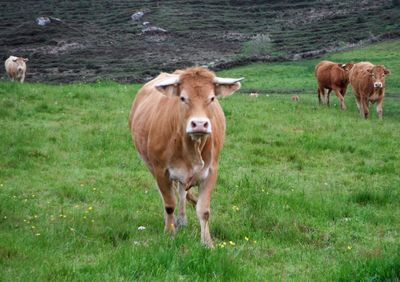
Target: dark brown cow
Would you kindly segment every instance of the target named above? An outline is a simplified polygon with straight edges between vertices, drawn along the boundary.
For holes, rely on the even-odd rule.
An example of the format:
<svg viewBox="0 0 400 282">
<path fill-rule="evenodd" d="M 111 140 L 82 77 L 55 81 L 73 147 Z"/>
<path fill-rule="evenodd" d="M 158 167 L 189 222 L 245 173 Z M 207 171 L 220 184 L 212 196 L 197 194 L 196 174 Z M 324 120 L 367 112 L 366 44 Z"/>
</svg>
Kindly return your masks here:
<svg viewBox="0 0 400 282">
<path fill-rule="evenodd" d="M 315 68 L 315 75 L 318 83 L 318 87 L 317 91 L 318 95 L 319 103 L 325 103 L 329 105 L 330 92 L 333 90 L 338 98 L 342 109 L 346 109 L 344 98 L 347 88 L 349 81 L 349 72 L 354 64 L 352 63 L 340 64 L 329 61 L 321 61 Z M 325 89 L 329 92 L 325 95 Z"/>
<path fill-rule="evenodd" d="M 350 81 L 352 85 L 354 96 L 355 94 L 358 109 L 362 117 L 368 118 L 369 112 L 369 103 L 373 103 L 377 102 L 377 108 L 376 108 L 378 117 L 382 119 L 382 110 L 385 88 L 385 75 L 389 75 L 390 71 L 381 65 L 374 65 L 369 62 L 362 62 L 355 64 L 350 73 Z"/>
<path fill-rule="evenodd" d="M 200 222 L 201 230 L 201 241 L 210 248 L 213 244 L 209 231 L 210 205 L 211 194 L 217 178 L 218 157 L 224 141 L 225 125 L 225 118 L 217 98 L 230 95 L 240 88 L 240 79 L 217 78 L 213 72 L 203 68 L 193 68 L 171 74 L 163 73 L 153 80 L 144 85 L 139 91 L 132 106 L 129 120 L 129 124 L 136 148 L 142 158 L 155 178 L 164 203 L 165 213 L 165 230 L 171 233 L 175 232 L 175 227 L 187 224 L 185 205 L 188 190 L 193 186 L 199 186 L 199 195 L 196 207 L 196 212 Z M 174 213 L 176 202 L 174 191 L 174 182 L 178 184 L 179 196 L 179 216 L 175 222 Z"/>
</svg>

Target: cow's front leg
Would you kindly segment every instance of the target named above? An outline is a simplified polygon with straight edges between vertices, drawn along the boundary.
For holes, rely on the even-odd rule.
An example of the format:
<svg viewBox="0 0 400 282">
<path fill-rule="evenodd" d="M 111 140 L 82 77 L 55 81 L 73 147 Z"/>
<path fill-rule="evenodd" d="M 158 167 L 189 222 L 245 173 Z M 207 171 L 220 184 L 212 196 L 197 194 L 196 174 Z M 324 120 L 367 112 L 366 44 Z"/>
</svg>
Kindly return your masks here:
<svg viewBox="0 0 400 282">
<path fill-rule="evenodd" d="M 175 233 L 174 216 L 174 212 L 176 205 L 176 199 L 174 194 L 174 190 L 172 185 L 172 181 L 169 179 L 169 175 L 163 170 L 157 170 L 155 174 L 156 179 L 159 190 L 163 199 L 165 216 L 165 231 L 169 233 Z"/>
<path fill-rule="evenodd" d="M 377 109 L 376 107 L 378 118 L 381 119 L 382 119 L 383 105 L 383 95 L 379 97 L 377 101 Z"/>
<path fill-rule="evenodd" d="M 179 215 L 176 221 L 176 226 L 177 228 L 182 227 L 187 225 L 186 208 L 186 201 L 187 193 L 188 193 L 185 188 L 184 185 L 179 182 L 178 183 L 179 203 Z"/>
<path fill-rule="evenodd" d="M 366 98 L 362 96 L 364 98 L 361 98 L 361 110 L 362 108 L 361 116 L 365 118 L 366 119 L 368 119 L 369 113 L 369 103 L 368 98 Z"/>
<path fill-rule="evenodd" d="M 216 182 L 217 174 L 216 168 L 210 168 L 209 175 L 205 180 L 200 183 L 199 190 L 199 194 L 197 203 L 196 208 L 196 212 L 200 222 L 201 232 L 201 242 L 208 247 L 213 247 L 213 242 L 211 238 L 209 230 L 210 208 L 210 203 L 212 191 Z"/>
<path fill-rule="evenodd" d="M 340 102 L 341 109 L 344 110 L 346 109 L 346 104 L 345 106 L 344 98 L 338 89 L 335 89 L 335 91 L 336 95 Z"/>
</svg>

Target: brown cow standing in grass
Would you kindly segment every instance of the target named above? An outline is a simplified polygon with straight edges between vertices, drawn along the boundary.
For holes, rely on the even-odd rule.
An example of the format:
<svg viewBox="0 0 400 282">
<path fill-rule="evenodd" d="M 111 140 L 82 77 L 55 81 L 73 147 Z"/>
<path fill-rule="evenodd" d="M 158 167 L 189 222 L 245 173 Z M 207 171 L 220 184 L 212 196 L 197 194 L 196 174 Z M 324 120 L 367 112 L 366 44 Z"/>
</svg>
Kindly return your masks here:
<svg viewBox="0 0 400 282">
<path fill-rule="evenodd" d="M 360 112 L 361 116 L 367 119 L 369 114 L 369 103 L 373 103 L 377 102 L 377 108 L 376 108 L 378 117 L 382 119 L 382 110 L 385 88 L 385 75 L 389 75 L 390 71 L 381 65 L 374 65 L 369 62 L 361 62 L 354 65 L 354 66 L 350 72 L 350 81 L 352 85 L 354 96 L 355 94 L 358 109 Z"/>
<path fill-rule="evenodd" d="M 176 228 L 187 224 L 185 205 L 188 191 L 193 186 L 199 186 L 199 194 L 196 206 L 196 212 L 200 222 L 201 232 L 201 242 L 212 248 L 213 244 L 209 231 L 210 205 L 211 194 L 217 178 L 218 157 L 224 141 L 225 125 L 225 117 L 217 98 L 230 95 L 240 88 L 240 79 L 219 78 L 212 72 L 204 68 L 194 68 L 190 69 L 177 71 L 172 74 L 163 73 L 153 80 L 144 85 L 139 91 L 133 103 L 129 119 L 129 125 L 136 148 L 142 158 L 155 178 L 164 203 L 165 213 L 165 230 L 174 234 Z M 179 216 L 175 222 L 174 213 L 176 205 L 174 182 L 177 184 L 179 196 Z"/>
<path fill-rule="evenodd" d="M 26 62 L 29 60 L 26 58 L 11 56 L 5 61 L 5 68 L 8 75 L 11 80 L 16 80 L 21 82 L 22 83 L 24 82 L 26 71 Z"/>
<path fill-rule="evenodd" d="M 330 91 L 334 90 L 339 101 L 342 109 L 346 109 L 344 98 L 349 82 L 349 72 L 353 66 L 353 63 L 340 64 L 329 61 L 321 61 L 315 68 L 315 75 L 317 79 L 318 85 L 317 91 L 318 95 L 319 103 L 326 103 L 328 106 L 330 103 L 329 99 L 330 97 Z M 328 92 L 325 96 L 325 88 Z"/>
</svg>

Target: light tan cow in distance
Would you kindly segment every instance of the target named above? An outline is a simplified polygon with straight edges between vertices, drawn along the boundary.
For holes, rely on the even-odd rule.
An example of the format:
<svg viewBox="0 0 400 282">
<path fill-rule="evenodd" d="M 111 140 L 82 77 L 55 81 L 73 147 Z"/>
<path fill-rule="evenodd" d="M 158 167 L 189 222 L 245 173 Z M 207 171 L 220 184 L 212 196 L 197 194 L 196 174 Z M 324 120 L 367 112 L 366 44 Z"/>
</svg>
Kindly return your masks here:
<svg viewBox="0 0 400 282">
<path fill-rule="evenodd" d="M 199 186 L 199 194 L 196 206 L 196 212 L 200 222 L 202 243 L 212 248 L 213 244 L 209 231 L 210 207 L 211 194 L 217 178 L 218 160 L 220 151 L 224 142 L 225 126 L 225 117 L 218 101 L 219 97 L 231 95 L 240 88 L 240 79 L 216 77 L 214 73 L 204 68 L 199 67 L 174 72 L 173 74 L 161 73 L 158 77 L 144 85 L 139 91 L 132 105 L 129 120 L 129 125 L 136 148 L 142 158 L 155 178 L 164 203 L 165 213 L 165 230 L 173 234 L 176 228 L 187 224 L 186 211 L 186 201 L 188 190 L 193 186 Z M 176 202 L 174 184 L 178 185 L 179 203 L 179 216 L 175 221 L 174 213 Z"/>
<path fill-rule="evenodd" d="M 7 73 L 9 77 L 12 81 L 15 80 L 19 81 L 22 83 L 24 83 L 27 66 L 26 68 L 26 63 L 28 60 L 27 58 L 12 56 L 10 56 L 5 62 L 5 68 Z"/>
<path fill-rule="evenodd" d="M 376 110 L 379 118 L 382 118 L 383 104 L 384 95 L 385 89 L 385 76 L 390 74 L 390 70 L 386 69 L 383 65 L 375 65 L 369 62 L 361 62 L 356 64 L 355 64 L 350 73 L 350 81 L 353 89 L 353 93 L 355 96 L 358 109 L 360 112 L 361 116 L 367 119 L 369 114 L 369 103 L 373 103 L 377 102 L 377 106 Z"/>
<path fill-rule="evenodd" d="M 348 63 L 344 64 L 336 63 L 329 61 L 322 61 L 316 65 L 315 70 L 315 74 L 318 84 L 317 92 L 318 94 L 319 104 L 324 103 L 328 105 L 331 104 L 329 100 L 331 90 L 335 91 L 337 97 L 340 103 L 341 109 L 346 109 L 344 99 L 349 81 L 349 72 L 353 66 L 353 63 Z M 325 90 L 329 91 L 326 94 Z"/>
</svg>

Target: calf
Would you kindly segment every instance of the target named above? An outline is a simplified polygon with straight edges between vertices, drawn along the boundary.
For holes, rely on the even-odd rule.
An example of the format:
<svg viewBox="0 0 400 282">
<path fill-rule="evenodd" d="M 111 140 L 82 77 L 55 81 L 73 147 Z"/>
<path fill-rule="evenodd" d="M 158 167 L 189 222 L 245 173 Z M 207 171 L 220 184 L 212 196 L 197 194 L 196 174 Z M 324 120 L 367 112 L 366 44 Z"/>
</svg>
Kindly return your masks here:
<svg viewBox="0 0 400 282">
<path fill-rule="evenodd" d="M 350 73 L 350 80 L 356 100 L 357 106 L 361 116 L 367 119 L 369 114 L 369 103 L 373 103 L 377 102 L 377 108 L 376 108 L 378 117 L 382 119 L 382 110 L 385 88 L 385 75 L 389 75 L 391 72 L 382 65 L 374 65 L 369 62 L 362 62 L 355 64 Z"/>
<path fill-rule="evenodd" d="M 347 88 L 349 81 L 349 72 L 353 66 L 353 63 L 340 64 L 329 61 L 321 61 L 315 68 L 315 74 L 317 81 L 318 85 L 317 92 L 320 105 L 323 102 L 329 105 L 330 91 L 334 90 L 339 101 L 342 109 L 346 109 L 344 98 Z M 329 91 L 325 96 L 325 90 Z"/>
<path fill-rule="evenodd" d="M 29 60 L 26 58 L 11 56 L 5 61 L 5 68 L 7 73 L 9 77 L 12 81 L 16 79 L 16 80 L 21 82 L 22 84 L 24 81 L 27 67 L 26 66 L 26 62 Z"/>
</svg>

